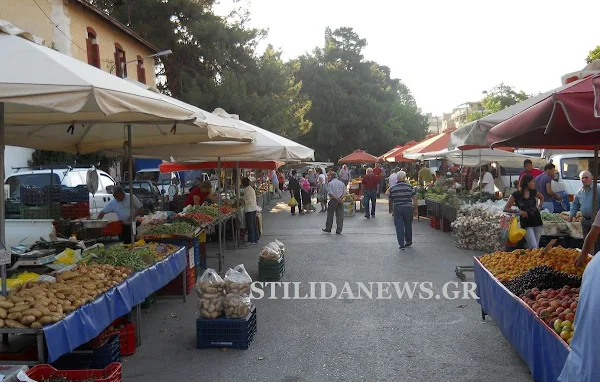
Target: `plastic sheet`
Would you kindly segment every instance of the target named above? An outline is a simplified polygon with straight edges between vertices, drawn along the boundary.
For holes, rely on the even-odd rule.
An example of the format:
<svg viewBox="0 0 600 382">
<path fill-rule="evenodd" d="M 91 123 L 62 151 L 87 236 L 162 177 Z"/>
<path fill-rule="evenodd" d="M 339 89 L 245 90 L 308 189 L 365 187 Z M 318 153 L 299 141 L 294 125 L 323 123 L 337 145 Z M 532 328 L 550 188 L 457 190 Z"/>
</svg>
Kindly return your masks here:
<svg viewBox="0 0 600 382">
<path fill-rule="evenodd" d="M 554 382 L 558 379 L 570 350 L 567 344 L 552 330 L 543 323 L 525 303 L 507 289 L 475 258 L 474 263 L 474 276 L 480 303 L 484 311 L 493 319 L 500 330 L 528 366 L 534 379 L 539 382 Z"/>
<path fill-rule="evenodd" d="M 182 248 L 178 251 L 152 266 L 134 274 L 119 285 L 115 286 L 92 302 L 84 305 L 53 325 L 45 326 L 43 330 L 48 351 L 48 363 L 53 362 L 62 355 L 71 351 L 94 338 L 106 328 L 117 318 L 129 313 L 133 307 L 141 303 L 150 295 L 163 287 L 176 277 L 187 267 L 187 253 L 186 248 Z"/>
</svg>

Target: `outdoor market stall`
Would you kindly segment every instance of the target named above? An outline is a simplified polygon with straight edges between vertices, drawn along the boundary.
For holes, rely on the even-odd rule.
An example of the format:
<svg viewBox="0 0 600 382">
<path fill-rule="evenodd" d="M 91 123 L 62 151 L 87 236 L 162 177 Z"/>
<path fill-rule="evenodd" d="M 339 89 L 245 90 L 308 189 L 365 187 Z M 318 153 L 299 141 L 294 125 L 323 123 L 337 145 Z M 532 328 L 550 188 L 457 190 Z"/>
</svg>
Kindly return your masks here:
<svg viewBox="0 0 600 382">
<path fill-rule="evenodd" d="M 234 126 L 221 130 L 217 126 L 197 121 L 201 116 L 190 106 L 141 88 L 107 73 L 42 46 L 32 35 L 17 29 L 4 22 L 0 22 L 0 44 L 4 53 L 14 58 L 0 62 L 0 176 L 4 177 L 4 145 L 9 144 L 31 148 L 79 153 L 86 153 L 105 148 L 117 149 L 123 147 L 123 138 L 126 131 L 129 154 L 135 137 L 136 145 L 147 146 L 158 143 L 167 144 L 214 139 L 252 141 L 251 134 Z M 134 279 L 139 279 L 131 289 L 127 283 L 111 284 L 112 289 L 98 288 L 104 293 L 110 292 L 114 299 L 102 297 L 98 289 L 76 305 L 82 308 L 66 311 L 66 317 L 56 315 L 28 329 L 22 326 L 35 323 L 41 310 L 33 308 L 32 314 L 22 318 L 22 322 L 4 322 L 9 328 L 2 328 L 4 343 L 8 338 L 7 334 L 30 333 L 38 335 L 38 341 L 45 335 L 51 360 L 62 354 L 55 344 L 58 340 L 52 335 L 55 331 L 42 325 L 54 323 L 53 327 L 82 335 L 73 339 L 69 337 L 61 338 L 65 351 L 79 345 L 110 324 L 117 315 L 136 306 L 139 314 L 139 304 L 155 290 L 161 287 L 184 268 L 185 253 L 180 251 L 181 255 L 174 256 L 147 272 L 134 274 Z M 5 267 L 10 260 L 10 252 L 2 251 L 2 288 L 4 296 L 8 292 Z M 0 242 L 4 243 L 4 203 L 0 203 Z M 67 328 L 63 325 L 74 322 L 84 323 L 92 329 Z M 140 283 L 149 279 L 153 283 L 145 286 Z M 6 300 L 4 306 L 15 303 Z M 52 79 L 47 76 L 47 72 L 52 72 Z M 148 272 L 161 273 L 150 276 Z M 236 136 L 227 137 L 232 131 Z M 106 311 L 96 309 L 105 306 Z"/>
<path fill-rule="evenodd" d="M 561 344 L 556 335 L 569 343 L 572 337 L 576 306 L 567 302 L 576 299 L 583 269 L 574 268 L 574 260 L 578 250 L 566 250 L 561 247 L 549 250 L 537 249 L 534 256 L 527 252 L 515 251 L 511 255 L 501 254 L 479 259 L 475 258 L 474 264 L 475 278 L 478 288 L 479 301 L 484 312 L 494 319 L 505 336 L 513 345 L 528 365 L 535 379 L 541 381 L 557 381 L 570 350 L 567 344 Z M 597 162 L 598 146 L 593 146 L 600 136 L 600 120 L 598 92 L 600 85 L 597 75 L 575 81 L 539 97 L 536 102 L 515 115 L 499 123 L 480 136 L 482 145 L 571 149 L 595 149 L 593 199 L 595 208 L 597 176 Z M 554 302 L 556 296 L 565 297 L 570 296 L 570 300 Z M 502 281 L 507 288 L 500 287 L 498 281 Z M 554 311 L 548 310 L 546 306 L 556 307 Z M 556 313 L 559 308 L 563 309 L 557 318 Z M 551 292 L 542 292 L 547 288 L 553 288 Z M 572 310 L 566 315 L 560 316 L 568 310 Z M 484 266 L 491 272 L 485 272 Z"/>
<path fill-rule="evenodd" d="M 356 207 L 356 203 L 359 202 L 359 211 L 363 209 L 362 192 L 362 179 L 360 176 L 350 180 L 348 187 L 348 192 L 354 196 L 349 197 L 344 200 L 344 208 L 346 212 L 347 210 L 350 217 Z M 359 149 L 344 157 L 338 160 L 338 164 L 368 164 L 372 163 L 374 164 L 378 162 L 378 158 L 364 151 Z"/>
</svg>

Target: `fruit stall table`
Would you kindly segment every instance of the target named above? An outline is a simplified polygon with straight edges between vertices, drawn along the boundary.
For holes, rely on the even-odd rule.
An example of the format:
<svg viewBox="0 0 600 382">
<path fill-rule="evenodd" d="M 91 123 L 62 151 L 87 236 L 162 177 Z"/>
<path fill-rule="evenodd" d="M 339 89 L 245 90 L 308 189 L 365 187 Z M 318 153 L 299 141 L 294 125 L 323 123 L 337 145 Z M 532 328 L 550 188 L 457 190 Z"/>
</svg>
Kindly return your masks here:
<svg viewBox="0 0 600 382">
<path fill-rule="evenodd" d="M 90 303 L 86 303 L 70 313 L 63 319 L 53 324 L 44 326 L 40 329 L 20 329 L 0 328 L 0 333 L 5 334 L 20 335 L 27 334 L 37 336 L 37 361 L 20 360 L 0 361 L 0 364 L 32 364 L 54 362 L 62 355 L 68 353 L 93 339 L 106 329 L 114 320 L 131 312 L 134 307 L 136 314 L 136 336 L 140 346 L 141 332 L 141 304 L 151 295 L 174 279 L 185 269 L 187 261 L 187 252 L 184 247 L 180 249 L 149 267 L 132 274 L 122 282 L 100 295 Z"/>
<path fill-rule="evenodd" d="M 561 372 L 570 350 L 569 346 L 561 339 L 559 335 L 543 322 L 527 304 L 509 290 L 485 268 L 478 258 L 474 256 L 474 277 L 477 288 L 477 293 L 482 312 L 482 320 L 487 315 L 492 318 L 502 333 L 528 366 L 535 381 L 542 382 L 556 381 Z"/>
</svg>

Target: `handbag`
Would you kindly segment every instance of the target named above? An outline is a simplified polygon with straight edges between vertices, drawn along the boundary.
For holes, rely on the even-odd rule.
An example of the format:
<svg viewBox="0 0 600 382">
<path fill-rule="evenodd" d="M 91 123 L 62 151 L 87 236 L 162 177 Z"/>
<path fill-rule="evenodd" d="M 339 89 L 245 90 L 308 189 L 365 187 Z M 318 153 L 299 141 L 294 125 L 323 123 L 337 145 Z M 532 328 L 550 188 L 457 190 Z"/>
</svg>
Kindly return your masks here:
<svg viewBox="0 0 600 382">
<path fill-rule="evenodd" d="M 293 207 L 298 205 L 298 203 L 296 199 L 294 198 L 296 197 L 292 197 L 288 203 L 288 206 Z"/>
</svg>

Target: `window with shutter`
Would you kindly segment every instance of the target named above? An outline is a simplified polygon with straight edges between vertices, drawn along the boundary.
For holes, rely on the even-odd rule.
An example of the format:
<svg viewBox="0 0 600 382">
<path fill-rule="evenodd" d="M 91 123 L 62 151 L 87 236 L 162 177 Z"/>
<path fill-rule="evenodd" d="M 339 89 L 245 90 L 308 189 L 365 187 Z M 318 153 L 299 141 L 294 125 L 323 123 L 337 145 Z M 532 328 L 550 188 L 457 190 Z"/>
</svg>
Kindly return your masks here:
<svg viewBox="0 0 600 382">
<path fill-rule="evenodd" d="M 146 84 L 146 77 L 145 73 L 144 62 L 141 56 L 137 55 L 137 72 L 138 82 Z"/>
<path fill-rule="evenodd" d="M 88 64 L 101 69 L 99 49 L 99 45 L 97 39 L 97 35 L 95 31 L 90 27 L 86 28 L 88 34 L 86 41 L 86 45 Z"/>
<path fill-rule="evenodd" d="M 118 77 L 126 78 L 127 74 L 126 57 L 125 52 L 119 43 L 115 43 L 115 54 L 114 52 L 115 60 L 115 72 Z"/>
</svg>

